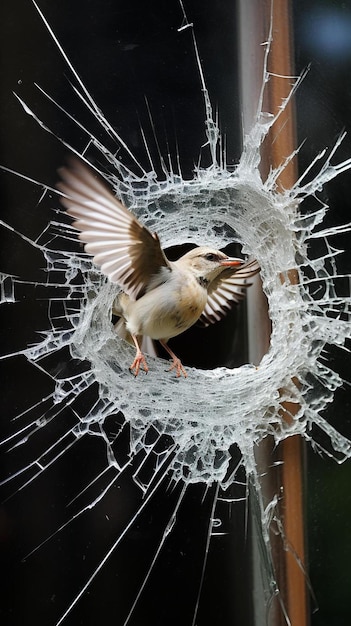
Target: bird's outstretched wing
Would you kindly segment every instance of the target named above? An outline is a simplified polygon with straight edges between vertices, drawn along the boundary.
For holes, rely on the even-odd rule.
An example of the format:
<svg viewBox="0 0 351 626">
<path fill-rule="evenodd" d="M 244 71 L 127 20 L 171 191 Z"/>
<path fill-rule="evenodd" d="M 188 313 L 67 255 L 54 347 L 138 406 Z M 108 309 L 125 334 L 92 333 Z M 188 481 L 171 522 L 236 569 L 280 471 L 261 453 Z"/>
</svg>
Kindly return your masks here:
<svg viewBox="0 0 351 626">
<path fill-rule="evenodd" d="M 246 290 L 252 284 L 246 281 L 252 277 L 260 271 L 259 263 L 255 260 L 250 260 L 242 265 L 238 270 L 233 273 L 233 269 L 225 269 L 210 285 L 208 291 L 208 297 L 206 305 L 203 312 L 198 321 L 204 327 L 221 320 L 230 311 L 234 304 L 240 302 L 246 295 Z"/>
<path fill-rule="evenodd" d="M 61 180 L 56 186 L 62 195 L 61 202 L 66 209 L 68 214 L 74 218 L 73 226 L 80 231 L 79 237 L 85 244 L 85 251 L 93 256 L 93 261 L 112 282 L 118 284 L 132 299 L 136 299 L 144 293 L 151 278 L 156 275 L 162 267 L 171 267 L 161 248 L 158 237 L 154 235 L 136 219 L 133 215 L 112 193 L 90 168 L 75 158 L 70 158 L 68 166 L 58 169 Z"/>
</svg>

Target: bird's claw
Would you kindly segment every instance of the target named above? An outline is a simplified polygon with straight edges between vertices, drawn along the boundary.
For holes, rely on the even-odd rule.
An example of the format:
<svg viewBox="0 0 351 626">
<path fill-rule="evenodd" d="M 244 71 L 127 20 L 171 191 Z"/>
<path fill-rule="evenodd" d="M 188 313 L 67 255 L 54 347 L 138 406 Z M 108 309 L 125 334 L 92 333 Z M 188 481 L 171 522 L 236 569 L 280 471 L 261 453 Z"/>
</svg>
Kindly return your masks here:
<svg viewBox="0 0 351 626">
<path fill-rule="evenodd" d="M 174 369 L 176 369 L 176 375 L 179 379 L 182 373 L 186 379 L 187 376 L 187 373 L 182 364 L 179 358 L 175 357 L 174 356 L 171 366 L 168 371 L 170 371 Z"/>
<path fill-rule="evenodd" d="M 142 367 L 146 374 L 149 370 L 144 356 L 141 352 L 140 354 L 137 354 L 133 362 L 129 368 L 129 370 L 133 373 L 135 377 L 137 377 L 140 370 L 140 367 Z"/>
</svg>

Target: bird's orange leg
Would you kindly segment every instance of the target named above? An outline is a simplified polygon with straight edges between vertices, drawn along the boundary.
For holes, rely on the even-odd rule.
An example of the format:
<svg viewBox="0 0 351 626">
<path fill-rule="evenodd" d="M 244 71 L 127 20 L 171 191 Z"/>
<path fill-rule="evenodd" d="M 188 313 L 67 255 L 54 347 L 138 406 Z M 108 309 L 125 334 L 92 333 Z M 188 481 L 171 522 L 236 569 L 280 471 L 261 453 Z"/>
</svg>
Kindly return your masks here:
<svg viewBox="0 0 351 626">
<path fill-rule="evenodd" d="M 169 370 L 176 369 L 176 373 L 177 377 L 180 377 L 182 373 L 187 378 L 187 374 L 180 360 L 169 347 L 165 341 L 161 340 L 159 340 L 161 344 L 164 348 L 169 354 L 172 358 L 173 362 Z"/>
<path fill-rule="evenodd" d="M 129 369 L 133 372 L 133 370 L 135 370 L 134 375 L 137 376 L 139 372 L 140 368 L 141 365 L 146 373 L 147 373 L 149 368 L 148 368 L 145 357 L 141 351 L 138 341 L 136 336 L 132 335 L 131 335 L 137 351 L 136 354 L 135 358 Z"/>
</svg>

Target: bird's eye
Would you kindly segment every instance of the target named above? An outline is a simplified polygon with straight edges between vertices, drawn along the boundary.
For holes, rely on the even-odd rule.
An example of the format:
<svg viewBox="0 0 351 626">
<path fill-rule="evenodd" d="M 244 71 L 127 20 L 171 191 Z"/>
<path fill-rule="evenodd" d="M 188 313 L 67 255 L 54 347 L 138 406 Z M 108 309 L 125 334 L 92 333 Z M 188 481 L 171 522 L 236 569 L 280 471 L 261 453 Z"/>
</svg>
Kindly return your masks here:
<svg viewBox="0 0 351 626">
<path fill-rule="evenodd" d="M 205 255 L 205 259 L 213 262 L 218 260 L 218 256 L 213 253 L 208 253 Z"/>
</svg>

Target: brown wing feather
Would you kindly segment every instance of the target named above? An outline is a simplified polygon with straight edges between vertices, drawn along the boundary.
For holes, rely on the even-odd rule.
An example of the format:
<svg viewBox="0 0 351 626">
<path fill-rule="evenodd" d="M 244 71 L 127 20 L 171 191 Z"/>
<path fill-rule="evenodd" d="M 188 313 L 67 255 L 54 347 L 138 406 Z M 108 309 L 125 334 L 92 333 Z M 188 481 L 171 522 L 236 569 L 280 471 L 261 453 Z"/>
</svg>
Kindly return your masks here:
<svg viewBox="0 0 351 626">
<path fill-rule="evenodd" d="M 136 219 L 134 215 L 120 202 L 90 168 L 77 159 L 73 158 L 69 160 L 69 166 L 60 168 L 59 173 L 62 180 L 56 186 L 62 194 L 61 201 L 70 216 L 74 218 L 73 226 L 81 231 L 79 237 L 85 244 L 85 251 L 93 256 L 93 261 L 112 282 L 117 283 L 132 299 L 137 299 L 146 289 L 151 277 L 156 275 L 162 267 L 171 267 L 162 250 L 158 237 L 154 235 Z"/>
<path fill-rule="evenodd" d="M 198 321 L 203 326 L 207 326 L 221 320 L 230 311 L 233 306 L 245 298 L 247 288 L 252 284 L 246 281 L 259 272 L 260 268 L 256 260 L 250 260 L 234 272 L 232 268 L 224 269 L 219 276 L 209 285 L 207 302 L 203 312 Z"/>
</svg>

